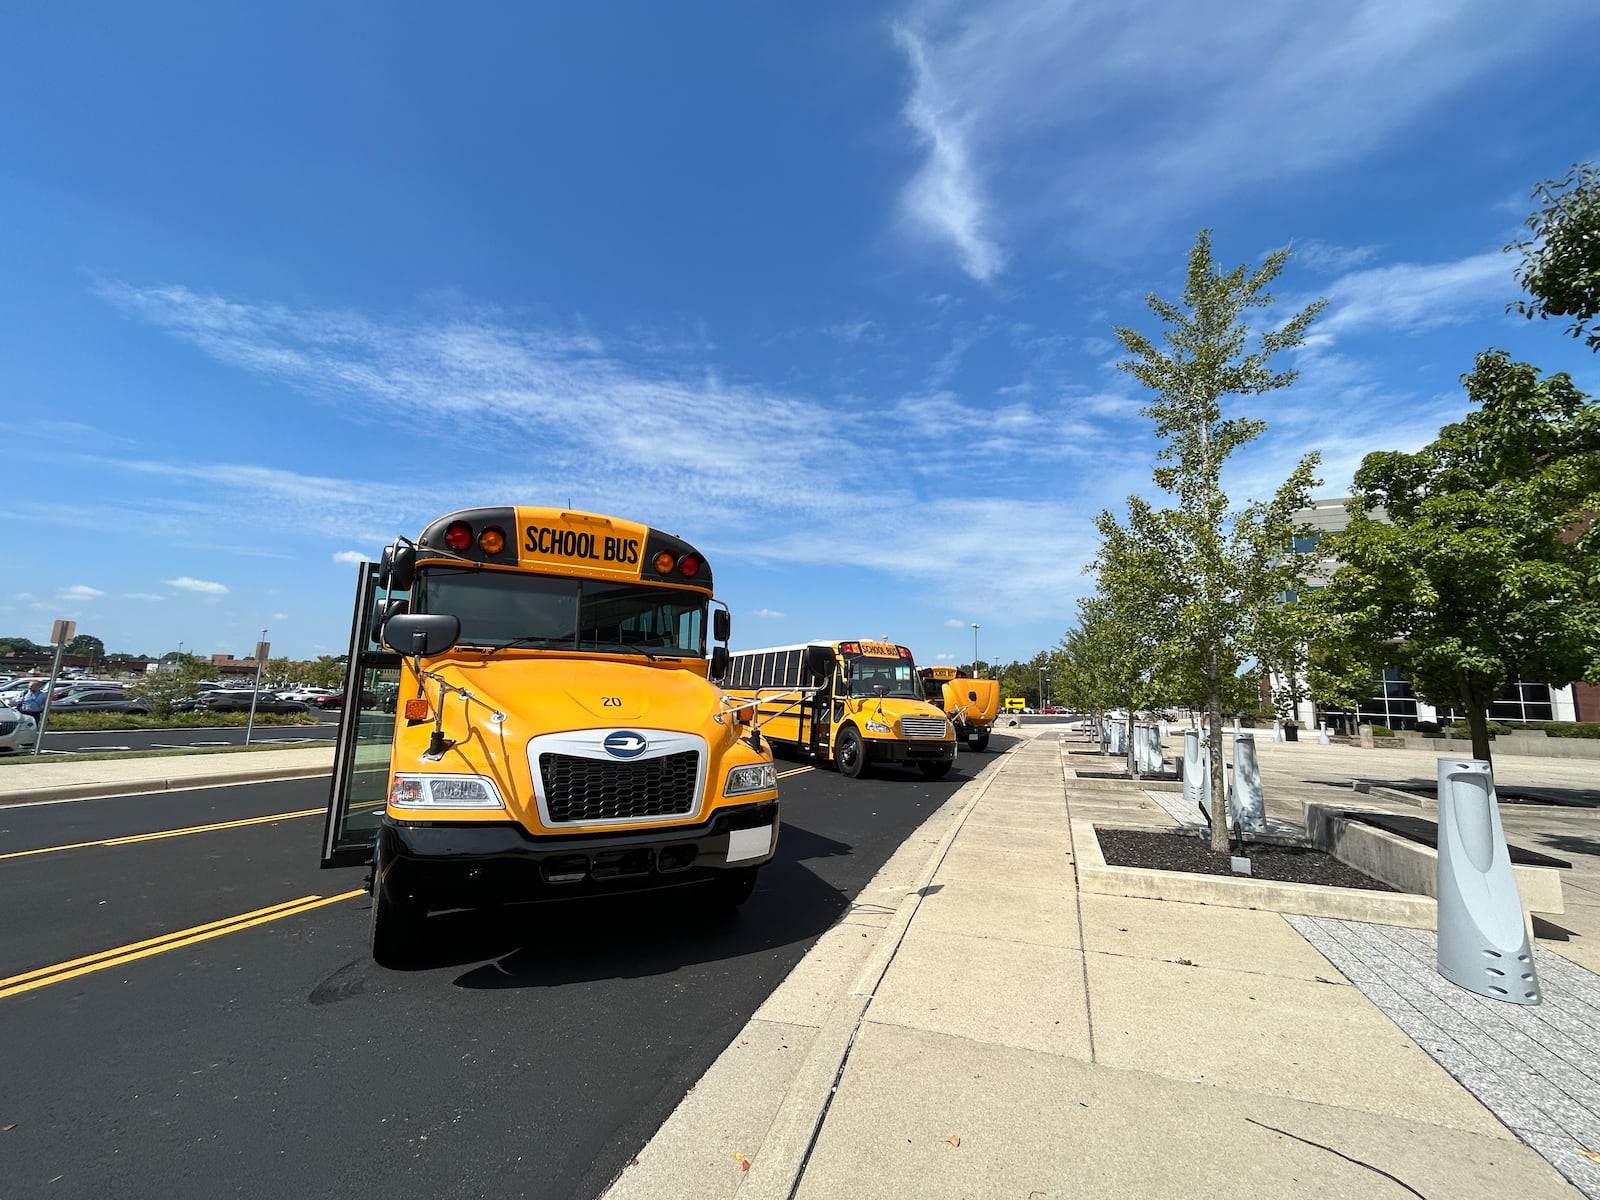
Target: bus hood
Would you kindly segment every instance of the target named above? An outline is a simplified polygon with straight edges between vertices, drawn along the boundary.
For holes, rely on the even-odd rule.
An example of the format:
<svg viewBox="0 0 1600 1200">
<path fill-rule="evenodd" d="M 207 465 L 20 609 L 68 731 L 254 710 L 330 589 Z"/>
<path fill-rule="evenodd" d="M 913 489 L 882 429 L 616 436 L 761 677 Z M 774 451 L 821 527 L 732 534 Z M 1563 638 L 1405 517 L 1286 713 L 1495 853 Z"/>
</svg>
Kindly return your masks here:
<svg viewBox="0 0 1600 1200">
<path fill-rule="evenodd" d="M 1000 704 L 1000 687 L 998 681 L 959 678 L 944 683 L 942 688 L 945 711 L 953 718 L 963 713 L 967 722 L 976 725 L 991 723 L 997 718 Z"/>
<path fill-rule="evenodd" d="M 486 720 L 491 710 L 505 713 L 507 727 L 532 727 L 543 733 L 632 725 L 670 729 L 700 729 L 720 709 L 719 691 L 691 670 L 620 661 L 547 657 L 534 657 L 478 663 L 454 663 L 440 667 L 438 674 L 450 683 L 473 693 L 473 722 Z M 430 702 L 436 698 L 437 690 L 428 688 Z"/>
</svg>

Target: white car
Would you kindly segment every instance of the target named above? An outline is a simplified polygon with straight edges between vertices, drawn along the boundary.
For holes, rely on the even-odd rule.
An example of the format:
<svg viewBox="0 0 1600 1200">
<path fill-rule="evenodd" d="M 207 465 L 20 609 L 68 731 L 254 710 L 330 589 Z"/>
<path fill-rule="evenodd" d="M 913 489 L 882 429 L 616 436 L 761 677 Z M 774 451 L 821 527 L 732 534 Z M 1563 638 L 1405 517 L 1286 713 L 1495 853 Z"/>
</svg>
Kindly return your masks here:
<svg viewBox="0 0 1600 1200">
<path fill-rule="evenodd" d="M 12 707 L 0 707 L 0 752 L 16 752 L 34 745 L 37 734 L 37 725 L 33 717 L 22 713 Z"/>
</svg>

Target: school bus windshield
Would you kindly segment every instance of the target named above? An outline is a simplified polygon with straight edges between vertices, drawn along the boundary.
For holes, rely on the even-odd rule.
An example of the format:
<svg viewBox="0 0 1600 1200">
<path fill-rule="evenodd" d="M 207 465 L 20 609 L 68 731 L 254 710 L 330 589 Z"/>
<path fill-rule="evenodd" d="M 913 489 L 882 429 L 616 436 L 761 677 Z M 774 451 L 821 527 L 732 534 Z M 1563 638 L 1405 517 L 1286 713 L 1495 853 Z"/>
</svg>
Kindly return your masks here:
<svg viewBox="0 0 1600 1200">
<path fill-rule="evenodd" d="M 512 646 L 600 651 L 641 651 L 653 655 L 704 657 L 706 599 L 691 591 L 653 586 L 448 567 L 419 570 L 413 590 L 413 612 L 455 615 L 461 622 L 460 644 L 504 648 Z"/>
<path fill-rule="evenodd" d="M 895 659 L 862 657 L 848 660 L 848 669 L 852 695 L 861 698 L 875 695 L 881 686 L 885 696 L 920 700 L 924 698 L 922 685 L 913 663 L 909 658 Z"/>
</svg>

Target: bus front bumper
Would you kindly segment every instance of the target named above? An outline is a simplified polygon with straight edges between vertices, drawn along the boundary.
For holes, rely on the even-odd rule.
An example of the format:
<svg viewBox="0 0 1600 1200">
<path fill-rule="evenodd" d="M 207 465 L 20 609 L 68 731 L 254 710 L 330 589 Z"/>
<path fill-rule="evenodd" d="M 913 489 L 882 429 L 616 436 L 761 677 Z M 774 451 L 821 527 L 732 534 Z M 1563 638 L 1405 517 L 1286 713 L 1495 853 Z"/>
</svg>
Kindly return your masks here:
<svg viewBox="0 0 1600 1200">
<path fill-rule="evenodd" d="M 867 753 L 867 761 L 872 764 L 890 764 L 913 765 L 921 763 L 954 763 L 956 756 L 956 744 L 954 740 L 947 741 L 887 740 L 867 739 L 862 741 Z"/>
<path fill-rule="evenodd" d="M 774 857 L 779 828 L 777 799 L 717 810 L 711 819 L 699 825 L 577 835 L 532 836 L 519 822 L 461 823 L 398 820 L 386 816 L 379 831 L 376 861 L 385 880 L 433 908 L 623 892 L 692 883 L 726 872 L 756 868 Z"/>
</svg>

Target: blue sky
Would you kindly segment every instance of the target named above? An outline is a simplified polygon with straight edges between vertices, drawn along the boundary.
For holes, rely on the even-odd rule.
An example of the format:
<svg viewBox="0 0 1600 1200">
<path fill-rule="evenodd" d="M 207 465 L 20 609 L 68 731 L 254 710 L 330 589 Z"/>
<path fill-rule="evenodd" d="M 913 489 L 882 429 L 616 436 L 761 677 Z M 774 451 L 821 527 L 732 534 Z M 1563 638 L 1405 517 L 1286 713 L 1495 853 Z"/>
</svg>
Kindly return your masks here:
<svg viewBox="0 0 1600 1200">
<path fill-rule="evenodd" d="M 1267 494 L 1306 450 L 1324 453 L 1324 495 L 1341 495 L 1364 452 L 1418 446 L 1466 409 L 1459 378 L 1492 345 L 1600 391 L 1600 360 L 1552 326 L 1507 316 L 1515 237 L 1535 181 L 1600 154 L 1600 9 L 1588 1 L 1382 3 L 994 0 L 984 4 L 420 5 L 56 5 L 11 13 L 0 140 L 0 384 L 6 398 L 8 568 L 0 588 L 0 633 L 44 639 L 59 616 L 118 650 L 247 653 L 264 626 L 277 653 L 342 653 L 357 560 L 458 506 L 568 503 L 680 532 L 709 555 L 741 648 L 821 637 L 891 636 L 931 664 L 981 658 L 1026 658 L 1060 639 L 1087 587 L 1093 513 L 1150 490 L 1154 445 L 1133 380 L 1115 369 L 1114 324 L 1155 329 L 1142 297 L 1176 294 L 1196 230 L 1210 226 L 1226 266 L 1292 245 L 1277 294 L 1286 306 L 1328 296 L 1291 391 L 1234 406 L 1271 423 L 1227 479 L 1236 503 Z"/>
</svg>

